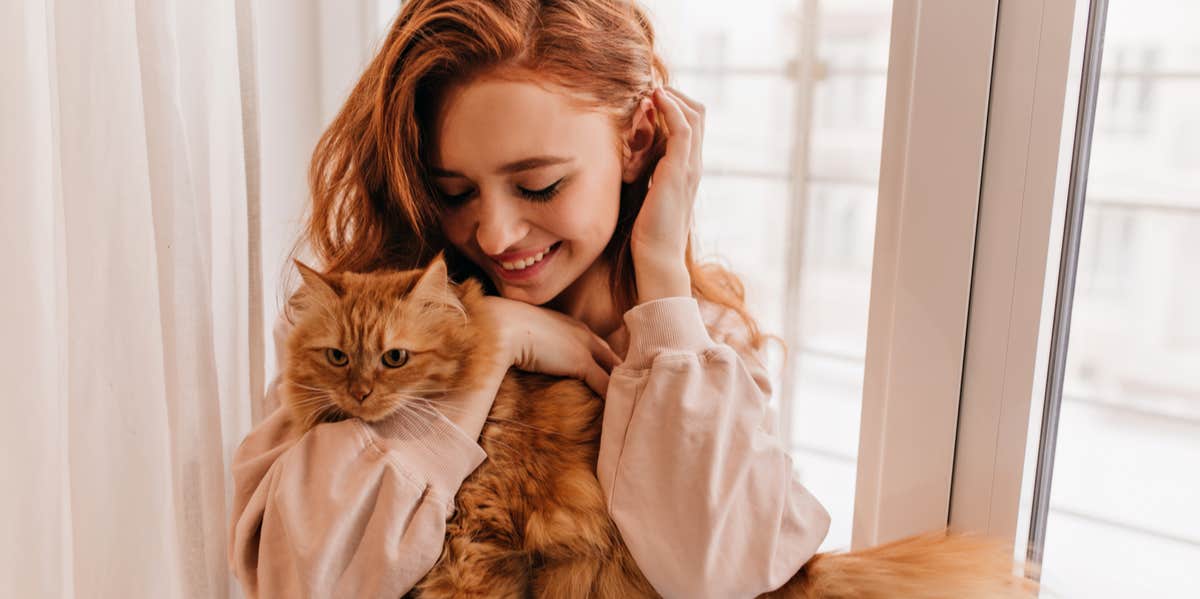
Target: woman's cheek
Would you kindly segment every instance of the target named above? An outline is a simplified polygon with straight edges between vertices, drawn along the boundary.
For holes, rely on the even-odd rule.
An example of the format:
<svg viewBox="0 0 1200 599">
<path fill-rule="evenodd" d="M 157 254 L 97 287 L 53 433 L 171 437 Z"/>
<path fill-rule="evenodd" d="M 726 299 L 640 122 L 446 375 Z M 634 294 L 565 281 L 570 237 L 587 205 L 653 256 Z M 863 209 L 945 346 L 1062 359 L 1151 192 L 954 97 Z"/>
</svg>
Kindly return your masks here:
<svg viewBox="0 0 1200 599">
<path fill-rule="evenodd" d="M 567 207 L 560 218 L 569 223 L 573 231 L 586 232 L 588 236 L 601 236 L 605 244 L 615 228 L 619 212 L 620 191 L 619 180 L 617 185 L 610 185 L 607 179 L 588 186 L 581 186 L 583 192 L 570 203 L 564 202 Z"/>
<path fill-rule="evenodd" d="M 469 227 L 466 223 L 470 220 L 461 211 L 448 211 L 444 212 L 440 215 L 441 229 L 443 236 L 453 245 L 461 251 L 465 251 L 469 241 Z"/>
</svg>

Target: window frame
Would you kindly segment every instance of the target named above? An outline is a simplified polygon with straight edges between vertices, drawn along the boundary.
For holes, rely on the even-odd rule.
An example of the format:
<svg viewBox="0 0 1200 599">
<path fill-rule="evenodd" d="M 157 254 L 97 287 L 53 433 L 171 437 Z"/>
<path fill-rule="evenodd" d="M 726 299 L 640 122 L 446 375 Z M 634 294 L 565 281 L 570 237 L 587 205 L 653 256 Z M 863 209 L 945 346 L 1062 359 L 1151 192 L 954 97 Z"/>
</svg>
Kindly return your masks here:
<svg viewBox="0 0 1200 599">
<path fill-rule="evenodd" d="M 1045 384 L 1051 318 L 1043 319 L 1043 305 L 1052 304 L 1056 288 L 1046 282 L 1056 280 L 1062 234 L 1082 58 L 1082 37 L 1088 5 L 1070 0 L 1044 0 L 1002 5 L 981 209 L 959 426 L 950 520 L 951 530 L 976 531 L 1025 543 L 1018 521 L 1024 503 L 1023 485 L 1030 452 L 1030 423 L 1040 421 L 1041 403 L 1033 401 Z"/>
<path fill-rule="evenodd" d="M 945 526 L 956 532 L 979 532 L 1014 542 L 1023 554 L 1032 462 L 1039 439 L 1030 424 L 1040 421 L 1052 318 L 1042 318 L 1044 306 L 1053 304 L 1062 236 L 1088 5 L 1080 0 L 950 3 L 924 0 L 896 0 L 894 12 L 867 355 L 853 547 L 858 548 Z M 951 67 L 919 52 L 921 48 L 968 54 L 974 66 L 987 72 L 986 93 L 979 98 L 980 84 L 964 66 Z M 965 103 L 935 120 L 922 123 L 918 114 L 933 92 L 952 96 Z M 937 326 L 935 356 L 922 331 Z M 929 239 L 936 225 L 946 225 L 955 234 Z M 996 10 L 990 32 L 982 21 L 988 10 Z M 986 113 L 982 127 L 965 116 Z M 975 16 L 969 36 L 964 10 Z M 942 173 L 927 168 L 941 157 Z M 920 143 L 940 136 L 942 147 Z M 931 73 L 923 82 L 917 74 L 923 67 Z M 980 182 L 971 195 L 970 177 Z M 947 170 L 961 177 L 946 181 Z"/>
<path fill-rule="evenodd" d="M 949 516 L 971 284 L 999 5 L 999 0 L 896 0 L 893 7 L 874 257 L 872 272 L 852 545 L 856 549 L 947 525 Z"/>
</svg>

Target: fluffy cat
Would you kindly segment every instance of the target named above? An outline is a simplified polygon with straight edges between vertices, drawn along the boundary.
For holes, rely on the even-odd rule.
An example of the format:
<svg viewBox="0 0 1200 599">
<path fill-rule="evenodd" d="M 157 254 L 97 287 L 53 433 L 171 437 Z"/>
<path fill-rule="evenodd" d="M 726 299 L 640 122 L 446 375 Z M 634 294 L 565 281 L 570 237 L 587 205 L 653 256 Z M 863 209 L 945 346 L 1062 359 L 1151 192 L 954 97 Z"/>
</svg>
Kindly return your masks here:
<svg viewBox="0 0 1200 599">
<path fill-rule="evenodd" d="M 407 596 L 423 598 L 463 597 L 622 598 L 659 597 L 636 566 L 609 517 L 595 472 L 603 402 L 582 382 L 509 369 L 478 441 L 488 457 L 460 486 L 439 561 Z M 435 408 L 441 393 L 468 386 L 496 346 L 494 329 L 475 309 L 483 297 L 483 287 L 473 279 L 457 285 L 450 280 L 441 255 L 423 270 L 323 275 L 297 262 L 304 283 L 288 303 L 295 318 L 283 379 L 283 399 L 305 431 L 318 423 L 356 417 L 372 422 L 406 410 L 415 422 Z M 1001 544 L 939 531 L 852 553 L 825 553 L 814 556 L 785 586 L 762 597 L 776 599 L 1034 597 L 1032 583 L 1011 575 L 1012 564 Z M 360 403 L 351 396 L 369 393 L 373 401 Z"/>
</svg>

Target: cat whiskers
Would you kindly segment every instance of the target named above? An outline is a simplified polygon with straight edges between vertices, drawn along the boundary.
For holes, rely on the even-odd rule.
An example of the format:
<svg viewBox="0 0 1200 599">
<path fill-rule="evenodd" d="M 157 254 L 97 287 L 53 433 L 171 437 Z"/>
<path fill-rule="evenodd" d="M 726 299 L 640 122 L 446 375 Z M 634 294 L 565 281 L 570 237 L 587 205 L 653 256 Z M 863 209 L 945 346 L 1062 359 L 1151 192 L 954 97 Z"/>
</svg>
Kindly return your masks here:
<svg viewBox="0 0 1200 599">
<path fill-rule="evenodd" d="M 492 422 L 520 427 L 536 432 L 549 435 L 563 435 L 560 431 L 553 430 L 540 427 L 516 420 L 489 415 L 485 421 Z M 429 399 L 412 397 L 405 397 L 405 399 L 422 402 L 427 405 L 436 409 L 443 409 L 461 413 L 466 410 L 461 407 L 447 404 L 435 403 Z"/>
<path fill-rule="evenodd" d="M 288 381 L 287 384 L 293 387 L 311 391 L 326 393 L 328 392 L 328 389 L 323 388 L 319 388 L 306 385 L 293 381 Z"/>
<path fill-rule="evenodd" d="M 351 415 L 343 411 L 336 405 L 332 404 L 327 407 L 318 411 L 319 418 L 318 422 L 336 422 L 351 417 Z"/>
<path fill-rule="evenodd" d="M 292 405 L 299 407 L 306 408 L 319 405 L 332 404 L 332 400 L 329 394 L 327 392 L 318 394 L 317 393 L 295 394 L 289 395 L 289 400 Z"/>
<path fill-rule="evenodd" d="M 406 405 L 427 415 L 436 415 L 437 409 L 429 405 L 424 405 L 417 403 L 411 403 Z M 499 446 L 517 455 L 521 454 L 522 452 L 516 448 L 506 443 L 497 440 L 493 438 L 485 439 L 485 442 Z M 427 427 L 432 427 L 426 423 L 422 423 Z"/>
<path fill-rule="evenodd" d="M 341 409 L 333 400 L 330 391 L 290 381 L 288 383 L 292 388 L 288 396 L 288 402 L 294 410 L 302 414 L 302 423 L 306 431 L 323 422 L 334 422 L 346 419 L 351 416 Z"/>
<path fill-rule="evenodd" d="M 448 387 L 446 388 L 409 388 L 404 391 L 408 394 L 414 394 L 423 395 L 430 394 L 434 397 L 443 397 L 452 392 L 465 391 L 469 389 L 468 387 Z"/>
</svg>

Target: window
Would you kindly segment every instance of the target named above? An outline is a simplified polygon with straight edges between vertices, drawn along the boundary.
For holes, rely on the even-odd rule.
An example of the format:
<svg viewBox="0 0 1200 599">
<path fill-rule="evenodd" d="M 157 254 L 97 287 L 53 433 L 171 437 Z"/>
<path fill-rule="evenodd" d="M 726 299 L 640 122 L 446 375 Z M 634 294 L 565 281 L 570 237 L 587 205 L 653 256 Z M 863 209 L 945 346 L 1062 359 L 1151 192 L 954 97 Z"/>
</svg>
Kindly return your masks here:
<svg viewBox="0 0 1200 599">
<path fill-rule="evenodd" d="M 788 440 L 802 481 L 832 513 L 833 523 L 824 548 L 847 548 L 852 525 L 865 348 L 891 6 L 890 0 L 821 3 L 815 0 L 756 0 L 730 11 L 726 2 L 646 0 L 677 86 L 706 105 L 705 169 L 695 212 L 701 253 L 717 255 L 745 280 L 749 304 L 764 330 L 784 337 L 792 354 L 786 365 L 779 350 L 770 354 L 783 437 Z"/>
<path fill-rule="evenodd" d="M 1200 233 L 1200 139 L 1178 139 L 1171 123 L 1187 123 L 1200 101 L 1200 50 L 1191 31 L 1171 23 L 1197 21 L 1200 11 L 1191 2 L 1113 0 L 1108 10 L 1087 181 L 1077 271 L 1078 281 L 1073 298 L 1070 317 L 1055 316 L 1050 303 L 1045 317 L 1069 333 L 1056 434 L 1041 439 L 1043 482 L 1050 488 L 1049 503 L 1022 508 L 1044 512 L 1044 576 L 1047 595 L 1076 597 L 1181 596 L 1200 592 L 1200 573 L 1183 565 L 1200 563 L 1200 473 L 1200 354 L 1193 337 L 1197 274 L 1195 239 Z M 1042 389 L 1035 389 L 1035 402 L 1043 399 Z M 1079 126 L 1093 126 L 1085 117 Z"/>
<path fill-rule="evenodd" d="M 1046 596 L 1178 596 L 1199 589 L 1200 522 L 1186 507 L 1200 504 L 1200 302 L 1200 176 L 1200 47 L 1192 31 L 1200 15 L 1196 2 L 1111 0 L 1099 71 L 1083 69 L 1090 10 L 1105 0 L 963 1 L 933 4 L 914 0 L 748 0 L 731 12 L 725 2 L 643 0 L 658 27 L 659 40 L 678 87 L 708 106 L 704 172 L 696 214 L 701 253 L 717 254 L 746 282 L 750 306 L 765 330 L 782 334 L 792 351 L 786 364 L 778 351 L 771 356 L 782 433 L 794 454 L 801 479 L 833 513 L 833 528 L 823 549 L 870 544 L 941 525 L 1013 537 L 1023 557 L 1029 528 L 1040 527 Z M 1076 277 L 1069 319 L 1055 310 L 1061 273 Z M 1081 221 L 1066 220 L 1072 172 L 1076 190 L 1087 188 Z M 1046 387 L 1056 396 L 1057 435 L 1042 435 Z M 1078 261 L 1059 262 L 1064 232 L 1078 224 Z M 1081 88 L 1093 89 L 1095 105 L 1075 105 Z M 1048 501 L 1031 501 L 1039 470 Z M 1075 144 L 1076 127 L 1092 136 L 1092 144 Z M 1090 150 L 1085 170 L 1072 157 Z M 1053 350 L 1066 331 L 1067 351 Z"/>
<path fill-rule="evenodd" d="M 1042 562 L 1043 597 L 1191 596 L 1200 586 L 1193 564 L 1200 562 L 1199 478 L 1195 474 L 1200 452 L 1200 354 L 1190 336 L 1197 227 L 1200 211 L 1200 143 L 1180 138 L 1176 130 L 1192 131 L 1191 107 L 1200 102 L 1200 49 L 1182 22 L 1195 22 L 1200 13 L 1192 3 L 1112 0 L 1070 3 L 1001 3 L 975 263 L 950 521 L 952 526 L 1015 536 L 1019 557 L 1027 551 Z"/>
</svg>

